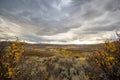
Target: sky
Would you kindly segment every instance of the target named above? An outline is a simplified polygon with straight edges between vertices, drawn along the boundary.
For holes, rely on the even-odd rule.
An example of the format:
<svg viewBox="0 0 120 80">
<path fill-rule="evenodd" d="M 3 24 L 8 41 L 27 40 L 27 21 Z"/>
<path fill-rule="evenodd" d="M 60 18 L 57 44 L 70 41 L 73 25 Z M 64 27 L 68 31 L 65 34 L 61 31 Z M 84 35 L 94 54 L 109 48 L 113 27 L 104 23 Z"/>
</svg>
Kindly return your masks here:
<svg viewBox="0 0 120 80">
<path fill-rule="evenodd" d="M 89 44 L 100 43 L 104 41 L 106 39 L 110 38 L 115 35 L 114 34 L 115 31 L 120 31 L 120 0 L 0 0 L 0 40 L 13 39 L 14 39 L 16 35 L 18 37 L 21 39 L 31 43 L 40 43 L 59 44 Z"/>
</svg>

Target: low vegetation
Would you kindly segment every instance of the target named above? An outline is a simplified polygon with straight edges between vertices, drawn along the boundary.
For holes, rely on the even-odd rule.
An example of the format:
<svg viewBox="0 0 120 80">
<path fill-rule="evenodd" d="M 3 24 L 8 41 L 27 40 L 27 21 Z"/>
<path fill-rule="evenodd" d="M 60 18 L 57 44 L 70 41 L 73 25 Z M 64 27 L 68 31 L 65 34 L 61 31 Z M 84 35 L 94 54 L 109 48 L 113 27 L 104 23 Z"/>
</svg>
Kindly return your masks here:
<svg viewBox="0 0 120 80">
<path fill-rule="evenodd" d="M 76 45 L 72 46 L 60 46 L 52 45 L 54 46 L 46 45 L 47 46 L 40 45 L 40 48 L 38 47 L 39 45 L 30 47 L 32 45 L 29 45 L 25 43 L 23 43 L 18 40 L 11 42 L 1 42 L 0 45 L 0 80 L 119 80 L 120 76 L 120 39 L 118 39 L 115 41 L 108 40 L 103 44 L 98 45 L 98 48 L 96 45 L 84 45 L 83 47 Z M 91 46 L 93 47 L 92 50 L 91 48 L 90 50 Z M 82 48 L 84 47 L 85 49 Z M 97 48 L 96 50 L 94 49 Z M 84 50 L 87 49 L 89 50 Z"/>
<path fill-rule="evenodd" d="M 20 72 L 18 76 L 16 76 L 15 80 L 89 80 L 89 77 L 86 75 L 85 74 L 84 67 L 81 65 L 88 65 L 83 62 L 81 62 L 83 63 L 79 62 L 73 58 L 66 57 L 60 56 L 52 56 L 54 57 L 44 58 L 46 57 L 42 58 L 37 57 L 35 58 L 30 58 L 23 63 L 23 64 L 18 66 L 17 69 L 17 71 L 21 71 Z"/>
<path fill-rule="evenodd" d="M 8 79 L 9 80 L 13 78 L 14 76 L 13 77 L 14 73 L 14 69 L 15 70 L 17 65 L 19 65 L 19 64 L 22 59 L 22 55 L 24 51 L 23 45 L 24 44 L 18 41 L 20 40 L 17 40 L 13 42 L 5 42 L 7 43 L 1 42 L 0 47 L 0 80 L 7 80 Z M 17 74 L 16 72 L 15 74 Z"/>
<path fill-rule="evenodd" d="M 101 49 L 99 49 L 95 51 L 93 55 L 91 55 L 88 59 L 89 65 L 92 66 L 87 69 L 89 70 L 86 70 L 86 72 L 87 74 L 88 72 L 91 79 L 92 80 L 102 80 L 100 79 L 105 80 L 119 80 L 120 78 L 120 39 L 116 41 L 109 41 L 109 40 L 105 42 L 104 47 L 104 49 L 99 50 Z"/>
</svg>

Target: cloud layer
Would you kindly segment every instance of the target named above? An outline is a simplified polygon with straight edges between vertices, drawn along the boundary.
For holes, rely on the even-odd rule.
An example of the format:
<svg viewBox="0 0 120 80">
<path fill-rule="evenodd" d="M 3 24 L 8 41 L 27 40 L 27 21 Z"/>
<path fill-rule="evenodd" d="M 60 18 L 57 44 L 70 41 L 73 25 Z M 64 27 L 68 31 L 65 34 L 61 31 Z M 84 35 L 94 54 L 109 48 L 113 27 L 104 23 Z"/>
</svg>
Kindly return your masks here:
<svg viewBox="0 0 120 80">
<path fill-rule="evenodd" d="M 113 34 L 115 30 L 119 31 L 120 29 L 120 0 L 101 0 L 103 1 L 97 0 L 11 0 L 0 0 L 0 39 L 12 38 L 15 36 L 17 36 L 24 40 L 31 41 L 29 42 L 48 43 L 58 43 L 73 44 L 96 43 L 101 42 L 104 40 L 102 39 L 110 38 Z"/>
</svg>

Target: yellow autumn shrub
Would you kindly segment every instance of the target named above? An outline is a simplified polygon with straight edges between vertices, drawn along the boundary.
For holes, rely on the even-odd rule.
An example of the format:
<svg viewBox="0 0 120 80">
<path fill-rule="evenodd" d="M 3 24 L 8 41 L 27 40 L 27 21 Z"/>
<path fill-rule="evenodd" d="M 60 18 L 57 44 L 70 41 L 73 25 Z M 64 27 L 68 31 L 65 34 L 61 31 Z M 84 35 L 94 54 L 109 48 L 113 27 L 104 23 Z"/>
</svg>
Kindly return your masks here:
<svg viewBox="0 0 120 80">
<path fill-rule="evenodd" d="M 104 48 L 100 50 L 96 49 L 98 50 L 94 50 L 96 51 L 90 56 L 88 60 L 89 62 L 95 73 L 92 72 L 91 74 L 94 74 L 91 76 L 94 76 L 95 75 L 96 77 L 96 73 L 98 73 L 97 78 L 98 78 L 97 80 L 101 79 L 100 77 L 101 77 L 100 75 L 102 75 L 102 77 L 103 80 L 118 80 L 120 76 L 120 40 L 115 41 L 111 41 L 107 40 L 106 42 L 105 40 L 104 47 Z M 99 70 L 99 72 L 96 71 Z"/>
<path fill-rule="evenodd" d="M 15 66 L 19 63 L 22 56 L 22 54 L 24 51 L 23 43 L 18 40 L 11 42 L 4 42 L 6 43 L 2 42 L 4 43 L 1 42 L 0 49 L 0 80 L 9 79 L 13 78 Z"/>
</svg>

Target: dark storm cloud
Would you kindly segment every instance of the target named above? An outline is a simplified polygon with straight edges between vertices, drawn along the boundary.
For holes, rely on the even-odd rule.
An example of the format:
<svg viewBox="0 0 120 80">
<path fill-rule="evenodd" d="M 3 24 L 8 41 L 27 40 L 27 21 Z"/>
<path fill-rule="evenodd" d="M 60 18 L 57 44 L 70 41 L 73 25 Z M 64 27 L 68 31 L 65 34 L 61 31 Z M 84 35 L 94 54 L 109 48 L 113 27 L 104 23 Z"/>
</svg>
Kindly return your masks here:
<svg viewBox="0 0 120 80">
<path fill-rule="evenodd" d="M 31 0 L 30 2 L 30 0 L 24 1 L 26 0 L 16 1 L 18 0 L 13 1 L 5 0 L 1 2 L 2 5 L 0 6 L 1 8 L 1 13 L 11 20 L 12 18 L 12 21 L 22 26 L 26 26 L 26 24 L 29 24 L 31 25 L 31 27 L 28 25 L 29 27 L 27 28 L 29 28 L 39 27 L 40 31 L 37 29 L 36 33 L 41 33 L 38 35 L 47 35 L 59 33 L 68 31 L 71 27 L 69 28 L 68 26 L 66 29 L 66 25 L 64 25 L 65 23 L 61 21 L 63 20 L 70 15 L 68 13 L 64 11 L 64 12 L 60 10 L 63 7 L 68 7 L 62 4 L 64 3 L 62 3 L 60 4 L 62 5 L 57 7 L 58 2 L 60 2 L 60 0 L 54 0 L 50 1 L 46 0 L 39 0 L 41 1 L 35 0 L 36 1 Z M 62 27 L 62 29 L 58 28 L 61 27 Z M 56 6 L 53 5 L 56 4 Z M 16 20 L 17 18 L 17 22 Z M 66 4 L 67 6 L 67 3 Z M 3 5 L 4 4 L 6 5 Z"/>
<path fill-rule="evenodd" d="M 103 32 L 111 32 L 117 29 L 119 29 L 120 21 L 119 22 L 120 16 L 120 0 L 101 0 L 103 1 L 97 0 L 0 0 L 0 32 L 2 37 L 5 37 L 5 35 L 12 37 L 13 36 L 18 36 L 26 40 L 36 42 L 60 42 L 67 43 L 65 42 L 70 42 L 78 40 L 79 41 L 88 40 L 94 40 L 93 38 L 104 35 Z M 5 31 L 5 30 L 9 32 L 7 34 Z"/>
</svg>

